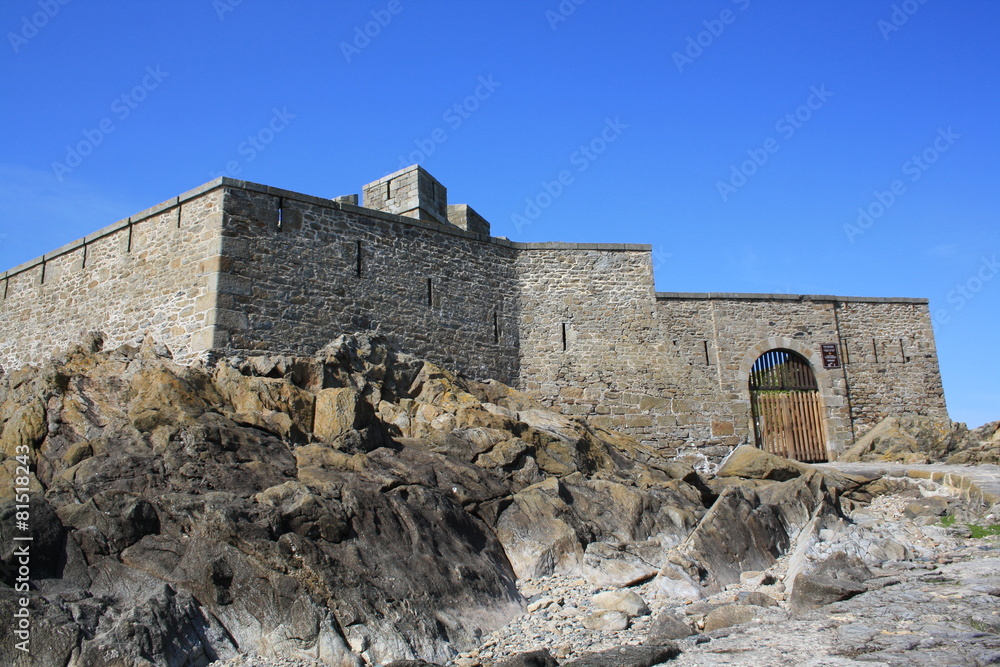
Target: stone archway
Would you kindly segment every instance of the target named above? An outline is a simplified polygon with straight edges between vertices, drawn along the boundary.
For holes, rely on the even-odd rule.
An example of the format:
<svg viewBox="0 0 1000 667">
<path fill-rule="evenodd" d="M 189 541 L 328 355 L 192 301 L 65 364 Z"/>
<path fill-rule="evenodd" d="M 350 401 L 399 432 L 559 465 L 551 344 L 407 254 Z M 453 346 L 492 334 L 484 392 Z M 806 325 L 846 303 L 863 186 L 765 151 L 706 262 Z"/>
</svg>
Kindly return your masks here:
<svg viewBox="0 0 1000 667">
<path fill-rule="evenodd" d="M 771 338 L 752 347 L 739 370 L 749 401 L 751 438 L 756 446 L 772 453 L 796 460 L 817 462 L 829 460 L 827 411 L 823 404 L 833 395 L 832 378 L 822 366 L 820 354 L 794 340 Z"/>
</svg>

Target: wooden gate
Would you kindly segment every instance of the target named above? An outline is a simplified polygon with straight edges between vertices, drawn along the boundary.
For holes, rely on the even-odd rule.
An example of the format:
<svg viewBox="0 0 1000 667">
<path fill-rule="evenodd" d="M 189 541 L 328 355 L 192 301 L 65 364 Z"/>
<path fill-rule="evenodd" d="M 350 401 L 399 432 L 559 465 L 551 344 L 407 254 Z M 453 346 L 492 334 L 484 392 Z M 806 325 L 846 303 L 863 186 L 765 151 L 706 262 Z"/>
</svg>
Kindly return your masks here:
<svg viewBox="0 0 1000 667">
<path fill-rule="evenodd" d="M 806 359 L 793 351 L 777 349 L 767 352 L 756 361 L 751 369 L 749 385 L 756 443 L 757 447 L 786 458 L 809 462 L 827 461 L 821 400 L 812 367 Z"/>
</svg>

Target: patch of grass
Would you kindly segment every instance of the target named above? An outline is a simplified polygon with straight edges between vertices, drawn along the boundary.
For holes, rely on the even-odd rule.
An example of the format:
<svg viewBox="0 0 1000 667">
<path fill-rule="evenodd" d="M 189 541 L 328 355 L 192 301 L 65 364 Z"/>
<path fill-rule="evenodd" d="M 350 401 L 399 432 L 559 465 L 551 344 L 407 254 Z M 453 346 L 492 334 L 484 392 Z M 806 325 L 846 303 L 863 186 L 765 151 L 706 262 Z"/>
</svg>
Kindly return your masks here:
<svg viewBox="0 0 1000 667">
<path fill-rule="evenodd" d="M 946 515 L 941 518 L 940 525 L 946 527 L 951 527 L 955 525 L 956 521 L 956 517 L 953 515 Z"/>
<path fill-rule="evenodd" d="M 966 524 L 970 530 L 972 538 L 977 539 L 993 536 L 1000 536 L 1000 525 L 996 524 L 988 526 L 982 526 L 971 524 Z"/>
</svg>

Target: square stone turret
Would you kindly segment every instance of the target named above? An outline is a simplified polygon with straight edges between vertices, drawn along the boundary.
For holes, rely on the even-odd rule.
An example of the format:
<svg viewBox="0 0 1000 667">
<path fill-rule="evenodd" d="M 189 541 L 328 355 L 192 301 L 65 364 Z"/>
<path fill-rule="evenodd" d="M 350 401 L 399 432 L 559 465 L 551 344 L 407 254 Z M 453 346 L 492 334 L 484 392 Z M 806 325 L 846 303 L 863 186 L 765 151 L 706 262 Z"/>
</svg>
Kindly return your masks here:
<svg viewBox="0 0 1000 667">
<path fill-rule="evenodd" d="M 418 165 L 412 165 L 373 182 L 363 186 L 363 207 L 409 217 L 421 220 L 438 222 L 444 224 L 453 224 L 449 221 L 446 188 L 423 168 Z"/>
</svg>

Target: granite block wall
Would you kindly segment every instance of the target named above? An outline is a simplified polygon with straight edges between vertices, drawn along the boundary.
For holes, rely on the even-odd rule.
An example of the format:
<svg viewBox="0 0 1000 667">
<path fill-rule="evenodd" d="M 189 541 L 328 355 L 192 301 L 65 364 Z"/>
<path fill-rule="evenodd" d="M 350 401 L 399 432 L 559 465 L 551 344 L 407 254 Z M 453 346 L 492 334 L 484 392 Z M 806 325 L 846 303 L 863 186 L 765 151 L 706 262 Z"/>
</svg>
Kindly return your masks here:
<svg viewBox="0 0 1000 667">
<path fill-rule="evenodd" d="M 222 252 L 227 262 L 218 286 L 215 348 L 220 351 L 268 351 L 309 355 L 344 331 L 371 330 L 394 336 L 406 350 L 481 379 L 493 378 L 515 384 L 517 376 L 519 332 L 513 244 L 490 240 L 447 224 L 424 222 L 288 192 L 246 185 L 225 188 Z"/>
<path fill-rule="evenodd" d="M 181 360 L 198 358 L 212 338 L 208 303 L 204 301 L 218 256 L 222 215 L 222 191 L 209 184 L 110 226 L 0 275 L 0 367 L 10 369 L 45 359 L 56 350 L 80 342 L 87 331 L 102 331 L 108 346 L 140 342 L 148 335 L 165 342 Z"/>
</svg>

